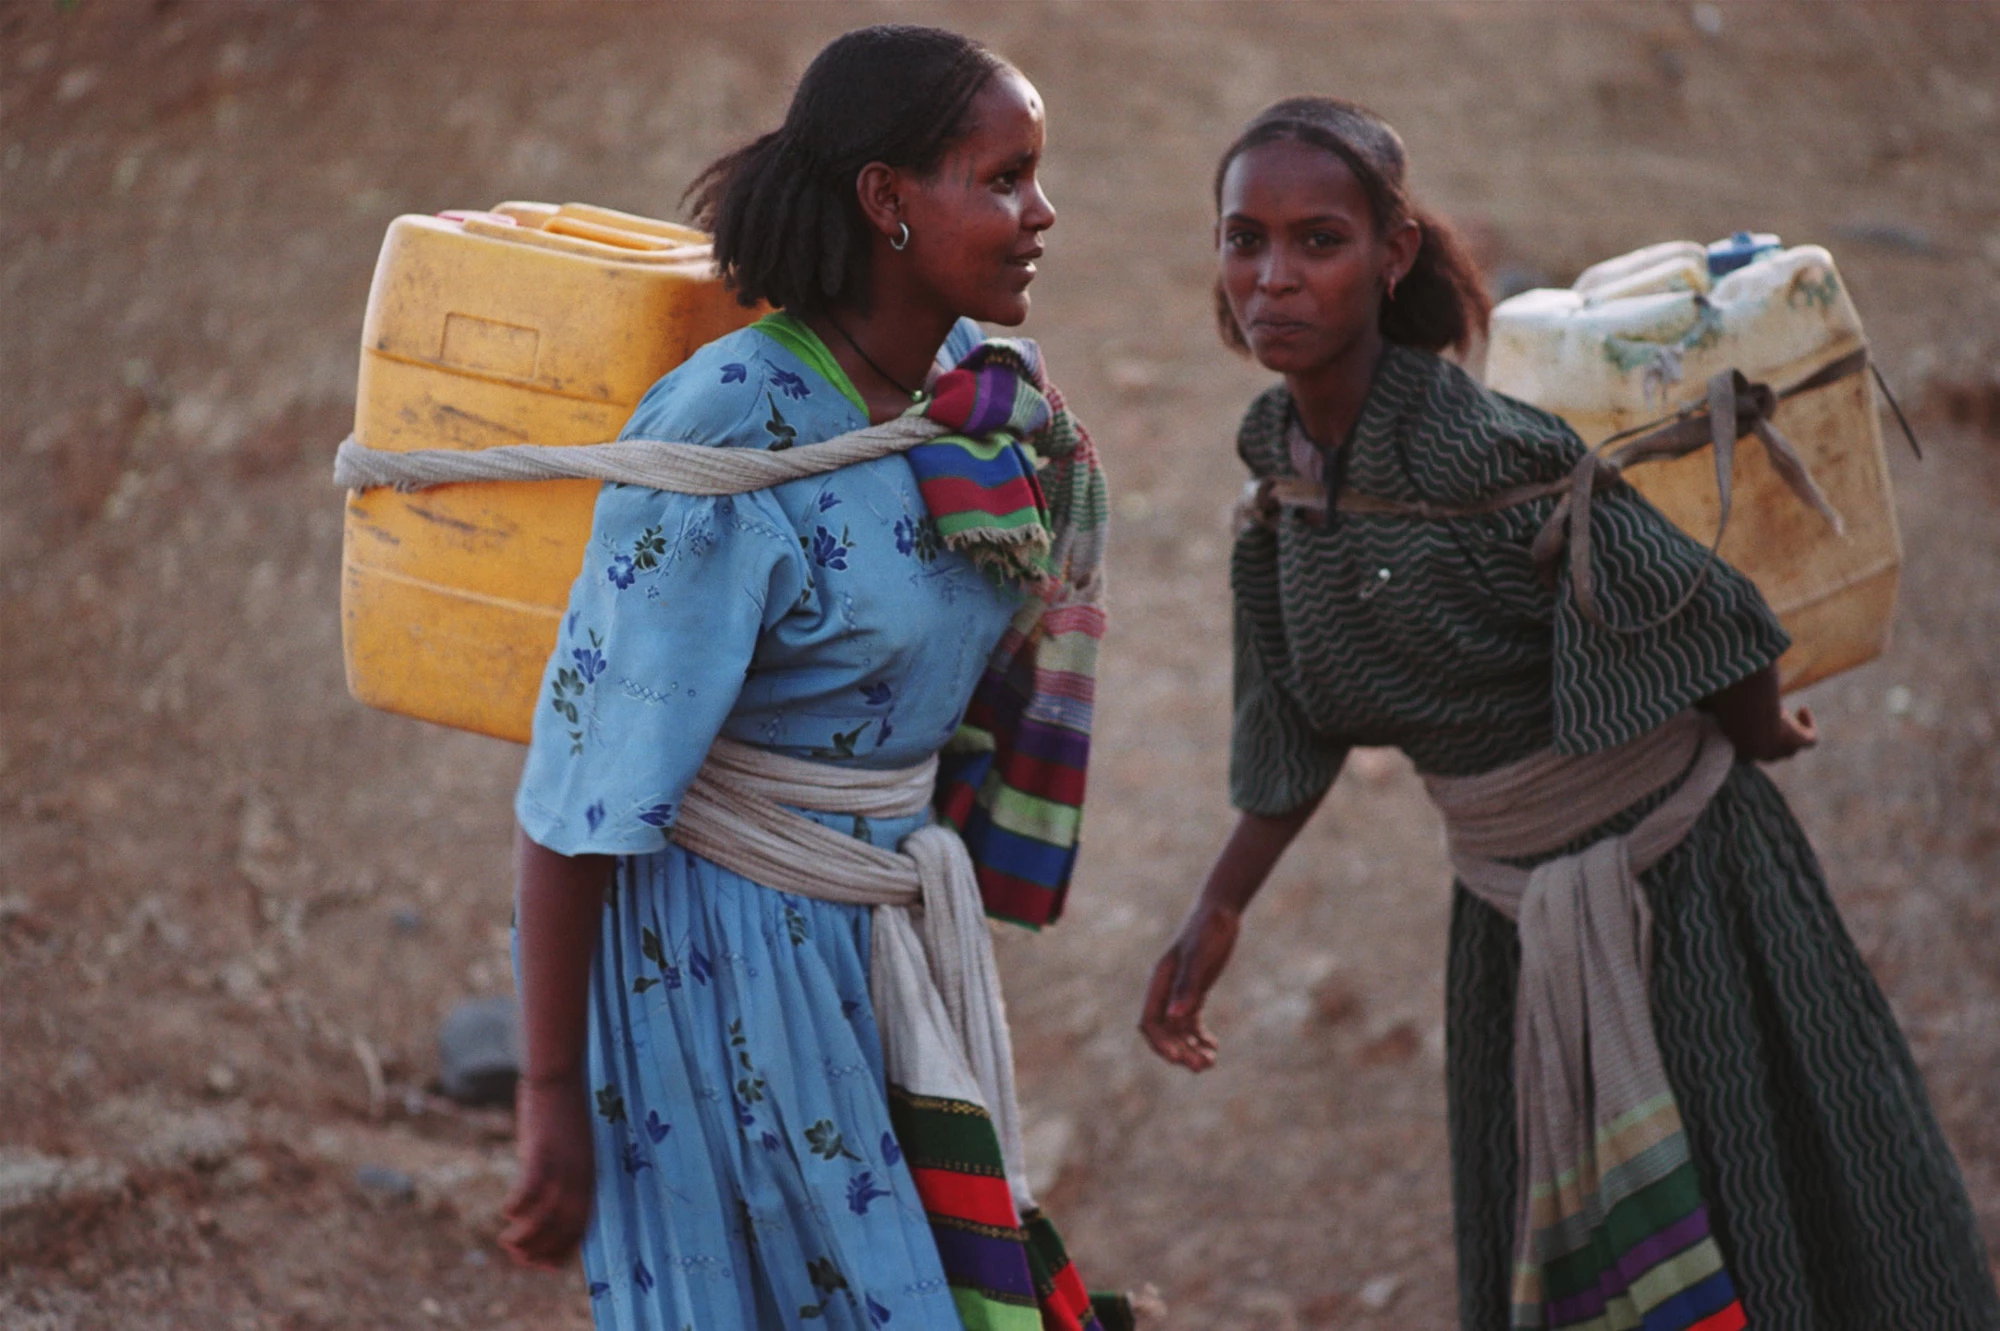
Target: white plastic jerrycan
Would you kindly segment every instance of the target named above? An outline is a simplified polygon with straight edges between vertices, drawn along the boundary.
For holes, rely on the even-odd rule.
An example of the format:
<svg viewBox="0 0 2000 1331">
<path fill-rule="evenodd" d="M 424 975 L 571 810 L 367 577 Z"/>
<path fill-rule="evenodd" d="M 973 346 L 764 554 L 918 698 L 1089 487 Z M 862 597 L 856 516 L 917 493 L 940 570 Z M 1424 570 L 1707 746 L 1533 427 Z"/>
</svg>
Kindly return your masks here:
<svg viewBox="0 0 2000 1331">
<path fill-rule="evenodd" d="M 1761 448 L 1739 446 L 1732 465 L 1734 504 L 1718 555 L 1753 579 L 1794 640 L 1779 666 L 1785 689 L 1799 688 L 1872 659 L 1887 646 L 1902 554 L 1871 378 L 1863 367 L 1864 339 L 1859 317 L 1829 253 L 1816 246 L 1780 247 L 1776 236 L 1741 232 L 1712 246 L 1677 241 L 1647 247 L 1587 269 L 1568 290 L 1530 290 L 1500 304 L 1493 313 L 1486 377 L 1492 388 L 1563 416 L 1589 446 L 1703 401 L 1710 376 L 1732 369 L 1781 393 L 1844 360 L 1853 367 L 1826 384 L 1784 399 L 1770 421 L 1791 443 L 1842 521 L 1839 531 L 1787 487 Z M 1673 521 L 1706 546 L 1715 540 L 1720 509 L 1712 449 L 1631 468 L 1626 478 Z"/>
</svg>

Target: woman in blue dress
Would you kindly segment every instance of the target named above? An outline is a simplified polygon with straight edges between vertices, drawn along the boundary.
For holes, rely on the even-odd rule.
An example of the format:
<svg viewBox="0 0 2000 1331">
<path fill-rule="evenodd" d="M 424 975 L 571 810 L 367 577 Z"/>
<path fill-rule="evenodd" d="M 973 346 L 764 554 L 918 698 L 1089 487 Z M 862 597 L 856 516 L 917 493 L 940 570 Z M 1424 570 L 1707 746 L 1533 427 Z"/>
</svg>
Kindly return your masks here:
<svg viewBox="0 0 2000 1331">
<path fill-rule="evenodd" d="M 952 735 L 1020 597 L 941 541 L 906 458 L 893 455 L 750 493 L 708 498 L 609 484 L 551 661 L 519 793 L 517 927 L 527 1063 L 519 1099 L 522 1167 L 502 1241 L 521 1261 L 557 1266 L 581 1248 L 597 1326 L 622 1328 L 955 1327 L 965 1322 L 891 1123 L 870 989 L 869 910 L 769 889 L 671 842 L 684 797 L 717 736 L 798 758 L 881 770 L 923 762 Z M 1044 134 L 1041 101 L 1024 76 L 973 42 L 939 30 L 883 26 L 840 37 L 805 72 L 784 126 L 715 164 L 696 185 L 697 213 L 715 232 L 717 264 L 740 296 L 783 311 L 703 348 L 645 395 L 625 436 L 759 450 L 800 448 L 905 414 L 936 370 L 951 366 L 980 340 L 972 320 L 1018 325 L 1053 211 L 1035 179 Z M 924 821 L 813 814 L 820 824 L 891 850 Z M 1021 1326 L 1015 1309 L 984 1324 Z"/>
</svg>

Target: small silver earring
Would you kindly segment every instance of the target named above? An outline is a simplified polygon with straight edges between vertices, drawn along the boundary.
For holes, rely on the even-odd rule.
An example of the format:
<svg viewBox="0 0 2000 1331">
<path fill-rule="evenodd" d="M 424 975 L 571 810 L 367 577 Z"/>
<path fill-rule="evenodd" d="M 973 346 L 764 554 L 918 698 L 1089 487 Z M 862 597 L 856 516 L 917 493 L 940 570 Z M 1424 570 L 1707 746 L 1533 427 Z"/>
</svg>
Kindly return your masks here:
<svg viewBox="0 0 2000 1331">
<path fill-rule="evenodd" d="M 890 247 L 897 252 L 905 251 L 911 239 L 910 229 L 906 221 L 899 221 L 900 235 L 889 240 Z"/>
</svg>

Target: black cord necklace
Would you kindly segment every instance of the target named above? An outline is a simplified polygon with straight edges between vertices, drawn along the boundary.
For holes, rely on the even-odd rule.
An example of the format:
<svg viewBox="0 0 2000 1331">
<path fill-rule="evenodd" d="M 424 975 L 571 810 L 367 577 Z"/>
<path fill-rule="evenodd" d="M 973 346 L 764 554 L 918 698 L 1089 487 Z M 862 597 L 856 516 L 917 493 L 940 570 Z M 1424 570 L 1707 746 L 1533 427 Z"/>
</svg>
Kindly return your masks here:
<svg viewBox="0 0 2000 1331">
<path fill-rule="evenodd" d="M 856 341 L 829 312 L 825 316 L 828 323 L 864 362 L 881 380 L 909 397 L 913 403 L 925 400 L 922 389 L 909 389 L 900 381 L 887 373 Z"/>
</svg>

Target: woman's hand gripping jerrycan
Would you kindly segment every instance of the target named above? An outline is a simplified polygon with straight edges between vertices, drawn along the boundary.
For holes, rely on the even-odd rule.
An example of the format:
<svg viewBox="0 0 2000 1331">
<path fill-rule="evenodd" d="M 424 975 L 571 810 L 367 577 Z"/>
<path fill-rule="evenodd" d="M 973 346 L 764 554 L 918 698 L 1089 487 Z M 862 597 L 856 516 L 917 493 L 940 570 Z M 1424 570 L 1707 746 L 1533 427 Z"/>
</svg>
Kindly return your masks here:
<svg viewBox="0 0 2000 1331">
<path fill-rule="evenodd" d="M 758 316 L 735 301 L 714 274 L 707 236 L 669 223 L 577 204 L 504 203 L 487 212 L 399 217 L 390 226 L 375 272 L 364 322 L 355 425 L 356 440 L 377 450 L 476 449 L 511 443 L 578 445 L 614 440 L 645 390 L 697 348 Z M 374 707 L 524 743 L 529 737 L 537 690 L 587 540 L 598 481 L 561 480 L 453 485 L 406 494 L 383 488 L 348 494 L 344 532 L 342 610 L 347 681 L 353 696 Z"/>
<path fill-rule="evenodd" d="M 1859 317 L 1827 251 L 1813 245 L 1779 249 L 1776 236 L 1741 234 L 1713 247 L 1681 241 L 1652 246 L 1592 267 L 1570 289 L 1525 291 L 1493 311 L 1486 375 L 1490 387 L 1564 417 L 1588 445 L 1702 401 L 1711 375 L 1731 368 L 1780 392 L 1866 348 Z M 1902 554 L 1871 379 L 1856 359 L 1853 371 L 1783 401 L 1770 421 L 1792 444 L 1844 524 L 1840 532 L 1787 488 L 1762 449 L 1747 441 L 1734 452 L 1733 509 L 1718 554 L 1755 582 L 1794 640 L 1779 664 L 1784 688 L 1797 689 L 1875 658 L 1887 644 Z M 1625 476 L 1652 503 L 1705 547 L 1715 539 L 1720 508 L 1712 448 L 1688 456 L 1634 467 Z"/>
</svg>

